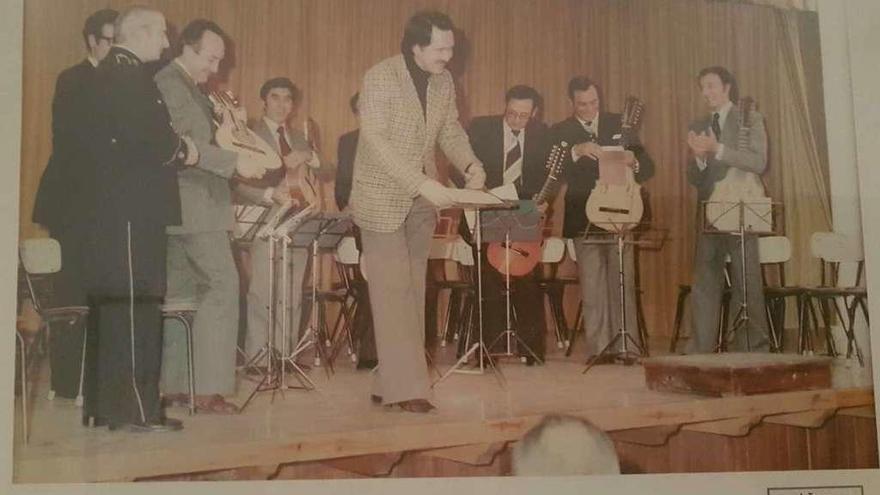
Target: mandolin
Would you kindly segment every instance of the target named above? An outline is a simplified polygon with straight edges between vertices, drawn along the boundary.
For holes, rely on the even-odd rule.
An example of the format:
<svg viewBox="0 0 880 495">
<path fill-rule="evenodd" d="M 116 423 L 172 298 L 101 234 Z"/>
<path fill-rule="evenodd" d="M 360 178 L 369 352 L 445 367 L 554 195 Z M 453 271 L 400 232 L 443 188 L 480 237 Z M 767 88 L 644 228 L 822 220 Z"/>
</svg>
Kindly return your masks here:
<svg viewBox="0 0 880 495">
<path fill-rule="evenodd" d="M 634 158 L 631 151 L 626 150 L 639 126 L 645 105 L 637 98 L 631 96 L 626 99 L 621 120 L 621 132 L 618 146 L 604 147 L 599 159 L 599 178 L 586 203 L 585 212 L 588 220 L 604 230 L 623 231 L 629 230 L 641 220 L 644 210 L 640 185 L 635 181 L 633 169 Z"/>
<path fill-rule="evenodd" d="M 304 162 L 293 170 L 289 170 L 285 177 L 289 184 L 292 198 L 300 202 L 301 205 L 313 205 L 320 210 L 322 206 L 323 197 L 320 182 L 314 171 L 314 169 Z M 312 123 L 311 119 L 306 118 L 304 122 L 303 133 L 311 152 L 317 152 L 316 145 L 316 133 L 311 129 Z"/>
<path fill-rule="evenodd" d="M 283 174 L 282 162 L 278 154 L 271 145 L 254 133 L 247 125 L 244 109 L 229 91 L 214 91 L 208 95 L 214 106 L 218 127 L 215 133 L 215 140 L 217 145 L 224 149 L 236 152 L 265 168 L 267 172 L 262 178 L 257 180 L 238 177 L 237 180 L 253 185 L 263 187 L 277 183 Z"/>
<path fill-rule="evenodd" d="M 709 225 L 721 231 L 737 231 L 740 227 L 740 205 L 742 205 L 743 226 L 746 230 L 768 232 L 772 230 L 772 220 L 770 214 L 771 200 L 766 194 L 764 186 L 759 176 L 753 172 L 730 166 L 727 170 L 724 177 L 715 184 L 713 191 L 706 203 L 705 216 Z M 750 97 L 743 97 L 739 103 L 739 127 L 736 149 L 749 149 L 751 131 L 754 124 L 754 100 Z M 715 136 L 719 141 L 721 136 Z"/>
<path fill-rule="evenodd" d="M 541 262 L 543 242 L 511 241 L 509 248 L 509 275 L 515 277 L 527 275 Z M 553 146 L 544 167 L 548 170 L 548 175 L 540 191 L 535 195 L 534 200 L 536 204 L 549 203 L 559 186 L 559 177 L 568 149 L 568 144 L 564 141 Z M 487 253 L 487 258 L 491 266 L 503 275 L 508 275 L 507 248 L 506 243 L 502 242 L 488 244 Z M 546 219 L 546 215 L 540 222 L 542 232 Z"/>
</svg>

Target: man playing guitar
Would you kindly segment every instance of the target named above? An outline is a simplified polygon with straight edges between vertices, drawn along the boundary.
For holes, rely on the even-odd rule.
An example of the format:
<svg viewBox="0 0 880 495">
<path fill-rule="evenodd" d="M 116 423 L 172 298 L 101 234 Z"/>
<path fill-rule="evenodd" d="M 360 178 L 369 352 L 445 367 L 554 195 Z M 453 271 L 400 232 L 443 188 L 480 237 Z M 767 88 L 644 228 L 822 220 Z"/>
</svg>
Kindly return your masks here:
<svg viewBox="0 0 880 495">
<path fill-rule="evenodd" d="M 571 117 L 554 125 L 551 130 L 554 142 L 567 141 L 572 147 L 563 174 L 568 187 L 566 191 L 563 236 L 574 240 L 582 295 L 583 317 L 588 359 L 598 354 L 611 340 L 620 327 L 620 312 L 617 247 L 611 244 L 589 244 L 583 242 L 585 235 L 595 236 L 604 229 L 590 224 L 585 213 L 585 206 L 599 178 L 599 159 L 602 153 L 602 146 L 619 145 L 621 130 L 621 115 L 600 111 L 600 94 L 598 86 L 587 77 L 577 76 L 569 82 L 568 91 L 573 113 Z M 636 322 L 636 303 L 634 281 L 634 259 L 632 248 L 624 250 L 624 265 L 627 307 L 626 312 L 627 323 Z M 636 182 L 642 183 L 653 175 L 655 165 L 636 139 L 629 146 L 636 160 L 631 164 Z M 639 332 L 633 331 L 629 334 L 640 344 Z"/>
<path fill-rule="evenodd" d="M 475 117 L 468 130 L 469 140 L 476 156 L 483 163 L 486 174 L 486 187 L 491 188 L 511 184 L 516 187 L 518 196 L 523 199 L 530 199 L 540 190 L 546 175 L 544 160 L 548 152 L 547 130 L 546 125 L 534 119 L 541 99 L 535 88 L 523 85 L 518 85 L 509 89 L 505 96 L 505 115 Z M 545 348 L 544 337 L 546 327 L 543 298 L 534 277 L 534 272 L 513 280 L 511 302 L 516 311 L 518 327 L 521 336 L 529 347 L 542 360 Z M 503 276 L 484 261 L 484 326 L 486 330 L 484 338 L 487 345 L 495 341 L 498 334 L 506 328 L 505 304 L 503 291 L 505 284 Z M 521 352 L 530 366 L 535 359 L 528 353 Z M 545 203 L 539 207 L 543 210 L 547 208 Z M 497 345 L 490 353 L 499 350 Z"/>
<path fill-rule="evenodd" d="M 301 92 L 286 76 L 267 80 L 260 89 L 260 96 L 264 103 L 264 115 L 251 128 L 261 138 L 272 145 L 273 149 L 281 156 L 285 166 L 285 173 L 273 184 L 257 185 L 240 180 L 235 181 L 235 192 L 240 202 L 269 207 L 270 211 L 266 218 L 272 218 L 274 213 L 283 204 L 292 200 L 299 203 L 298 207 L 305 207 L 306 203 L 321 202 L 312 192 L 312 186 L 302 183 L 298 178 L 304 176 L 308 168 L 320 168 L 320 161 L 302 131 L 290 128 L 289 123 L 296 114 L 302 98 Z M 247 330 L 245 342 L 245 352 L 248 357 L 254 356 L 265 343 L 266 339 L 269 300 L 268 287 L 268 239 L 255 238 L 251 246 L 251 277 L 247 292 Z M 289 258 L 291 265 L 290 320 L 293 329 L 286 349 L 292 350 L 298 340 L 303 281 L 309 261 L 308 248 L 292 248 Z M 277 255 L 276 271 L 282 270 L 280 251 Z M 280 297 L 275 303 L 280 311 Z M 280 340 L 275 339 L 281 349 Z"/>
</svg>

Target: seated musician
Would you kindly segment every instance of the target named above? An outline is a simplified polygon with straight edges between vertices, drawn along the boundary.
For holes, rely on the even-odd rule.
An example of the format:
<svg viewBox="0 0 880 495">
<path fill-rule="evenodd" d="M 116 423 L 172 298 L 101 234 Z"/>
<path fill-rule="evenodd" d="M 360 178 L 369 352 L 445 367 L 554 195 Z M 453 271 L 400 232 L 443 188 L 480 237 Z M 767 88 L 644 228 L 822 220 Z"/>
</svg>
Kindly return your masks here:
<svg viewBox="0 0 880 495">
<path fill-rule="evenodd" d="M 544 160 L 548 153 L 547 126 L 534 119 L 542 99 L 535 89 L 524 85 L 518 85 L 509 89 L 505 96 L 505 113 L 501 115 L 483 116 L 474 118 L 468 130 L 469 140 L 476 156 L 483 163 L 486 174 L 486 187 L 490 189 L 513 183 L 520 199 L 532 199 L 541 188 L 546 175 Z M 536 357 L 543 360 L 545 349 L 545 324 L 543 297 L 532 272 L 523 277 L 511 279 L 511 303 L 516 313 L 517 319 L 515 328 L 520 336 L 535 355 L 524 349 L 518 349 L 529 365 L 533 364 Z M 505 278 L 484 260 L 483 268 L 484 320 L 484 341 L 490 353 L 506 352 L 506 339 L 502 338 L 489 347 L 507 327 L 505 298 L 504 294 Z M 547 208 L 545 204 L 540 207 L 542 212 Z"/>
<path fill-rule="evenodd" d="M 578 267 L 578 276 L 582 295 L 583 321 L 588 359 L 598 355 L 612 340 L 621 327 L 617 246 L 612 244 L 591 244 L 583 242 L 589 223 L 584 209 L 599 177 L 598 160 L 604 146 L 617 144 L 617 137 L 621 132 L 621 115 L 600 111 L 600 94 L 598 86 L 587 77 L 577 76 L 568 83 L 568 94 L 572 109 L 572 116 L 554 125 L 551 130 L 555 141 L 566 140 L 572 147 L 562 175 L 568 186 L 566 191 L 563 236 L 574 240 Z M 624 264 L 626 296 L 626 320 L 628 334 L 641 346 L 637 329 L 634 255 L 631 246 L 624 250 Z M 642 183 L 653 175 L 654 163 L 637 141 L 630 149 L 634 152 L 635 161 L 631 165 L 637 182 Z M 589 232 L 601 232 L 602 228 L 592 225 Z"/>
<path fill-rule="evenodd" d="M 301 202 L 312 199 L 303 195 L 296 177 L 301 167 L 320 168 L 319 159 L 302 131 L 290 127 L 290 123 L 296 115 L 302 99 L 302 92 L 286 76 L 267 80 L 260 89 L 260 96 L 264 103 L 264 116 L 253 124 L 253 131 L 272 146 L 283 157 L 286 173 L 275 185 L 256 185 L 238 180 L 233 187 L 240 201 L 270 207 L 269 219 L 281 204 L 292 199 Z M 252 275 L 247 292 L 247 326 L 244 351 L 249 359 L 256 355 L 266 344 L 269 300 L 268 285 L 268 243 L 266 239 L 255 238 L 250 250 Z M 307 272 L 309 253 L 307 248 L 292 248 L 289 259 L 292 266 L 290 274 L 291 286 L 289 306 L 290 335 L 287 345 L 288 354 L 293 350 L 299 338 L 303 282 Z M 277 334 L 275 340 L 278 350 L 282 349 L 280 330 L 281 326 L 280 311 L 281 300 L 278 296 L 275 302 L 278 316 L 275 326 Z M 280 288 L 281 274 L 281 250 L 276 253 L 276 287 Z"/>
</svg>

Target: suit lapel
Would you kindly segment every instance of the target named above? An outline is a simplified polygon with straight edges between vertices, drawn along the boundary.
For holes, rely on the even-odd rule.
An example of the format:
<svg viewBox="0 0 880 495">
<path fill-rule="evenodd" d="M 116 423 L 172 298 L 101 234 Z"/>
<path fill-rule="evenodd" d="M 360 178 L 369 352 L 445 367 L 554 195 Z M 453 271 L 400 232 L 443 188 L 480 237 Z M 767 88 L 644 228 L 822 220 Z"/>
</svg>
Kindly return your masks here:
<svg viewBox="0 0 880 495">
<path fill-rule="evenodd" d="M 261 117 L 253 129 L 256 134 L 268 143 L 272 147 L 275 152 L 280 154 L 280 150 L 278 146 L 277 140 L 275 138 L 275 131 L 269 128 L 265 121 L 263 117 Z"/>
<path fill-rule="evenodd" d="M 435 134 L 434 130 L 440 123 L 439 106 L 442 102 L 441 79 L 437 76 L 431 75 L 428 80 L 428 84 L 426 94 L 426 109 L 425 118 L 427 135 L 432 136 Z"/>
<path fill-rule="evenodd" d="M 186 86 L 189 90 L 191 95 L 210 122 L 214 122 L 214 109 L 213 104 L 209 98 L 205 95 L 186 72 L 182 68 L 176 61 L 169 62 L 177 72 L 178 76 L 184 81 Z"/>
</svg>

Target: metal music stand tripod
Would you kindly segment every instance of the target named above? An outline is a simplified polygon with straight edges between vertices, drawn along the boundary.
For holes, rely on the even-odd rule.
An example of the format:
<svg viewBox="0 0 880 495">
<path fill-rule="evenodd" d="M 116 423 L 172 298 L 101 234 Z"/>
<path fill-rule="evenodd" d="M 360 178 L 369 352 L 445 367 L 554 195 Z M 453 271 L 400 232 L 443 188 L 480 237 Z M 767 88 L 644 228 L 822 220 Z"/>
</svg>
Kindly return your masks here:
<svg viewBox="0 0 880 495">
<path fill-rule="evenodd" d="M 482 225 L 482 242 L 503 242 L 505 247 L 505 285 L 504 292 L 505 296 L 506 324 L 504 332 L 500 333 L 487 348 L 490 352 L 503 338 L 506 343 L 504 352 L 491 354 L 497 357 L 514 357 L 513 347 L 514 341 L 518 350 L 525 349 L 538 364 L 544 363 L 519 335 L 519 328 L 518 321 L 515 330 L 513 324 L 511 298 L 510 257 L 512 241 L 541 242 L 541 215 L 536 208 L 534 201 L 528 200 L 518 201 L 518 209 L 508 210 L 491 210 L 480 213 Z M 527 356 L 521 355 L 524 362 Z"/>
<path fill-rule="evenodd" d="M 317 389 L 315 385 L 294 362 L 292 367 L 301 383 L 301 387 L 289 387 L 286 383 L 286 368 L 284 356 L 288 339 L 287 304 L 289 297 L 289 238 L 286 233 L 296 228 L 311 214 L 312 208 L 308 207 L 298 211 L 294 211 L 290 202 L 280 208 L 272 218 L 268 220 L 256 235 L 268 241 L 268 303 L 266 344 L 242 367 L 246 369 L 256 369 L 262 377 L 238 411 L 243 411 L 258 392 L 273 391 L 272 400 L 276 391 L 282 392 L 286 389 L 299 388 L 308 390 Z M 282 352 L 277 349 L 275 336 L 276 320 L 276 245 L 280 241 L 282 245 Z M 261 362 L 265 362 L 265 374 L 259 367 Z"/>
<path fill-rule="evenodd" d="M 311 315 L 308 327 L 289 355 L 285 353 L 283 361 L 295 365 L 295 359 L 308 348 L 314 346 L 316 352 L 315 359 L 315 366 L 320 366 L 322 359 L 327 363 L 326 371 L 328 376 L 333 369 L 333 362 L 325 355 L 324 344 L 320 339 L 321 328 L 318 313 L 318 281 L 319 249 L 335 248 L 350 229 L 352 225 L 350 215 L 346 213 L 337 213 L 322 212 L 314 214 L 304 222 L 292 235 L 292 243 L 294 247 L 311 248 Z"/>
<path fill-rule="evenodd" d="M 444 374 L 432 384 L 432 388 L 442 382 L 453 373 L 476 374 L 485 374 L 485 364 L 487 363 L 501 386 L 505 385 L 503 375 L 494 362 L 484 342 L 483 335 L 483 307 L 482 284 L 482 237 L 481 212 L 488 210 L 509 210 L 515 208 L 515 204 L 510 203 L 494 204 L 468 204 L 460 203 L 453 206 L 476 211 L 473 236 L 476 247 L 477 283 L 477 301 L 479 338 L 455 364 Z M 478 369 L 470 370 L 461 369 L 471 356 L 476 354 L 478 362 Z"/>
<path fill-rule="evenodd" d="M 724 352 L 728 342 L 739 331 L 745 329 L 746 337 L 746 350 L 751 352 L 750 331 L 751 320 L 748 313 L 748 290 L 745 247 L 746 236 L 750 235 L 757 236 L 761 234 L 769 235 L 774 234 L 773 206 L 780 204 L 768 201 L 747 201 L 741 200 L 736 202 L 718 201 L 702 201 L 703 214 L 702 233 L 710 235 L 731 235 L 739 238 L 740 271 L 742 290 L 742 299 L 731 327 L 724 325 L 719 333 L 715 352 Z M 778 338 L 771 326 L 768 337 L 772 352 L 779 350 Z"/>
<path fill-rule="evenodd" d="M 632 231 L 640 222 L 604 222 L 600 226 L 614 239 L 608 239 L 603 232 L 602 238 L 589 238 L 591 225 L 600 225 L 596 223 L 589 224 L 581 242 L 585 244 L 608 245 L 617 245 L 618 279 L 620 302 L 620 326 L 618 331 L 612 339 L 599 353 L 588 360 L 582 374 L 586 373 L 602 359 L 607 355 L 614 354 L 614 361 L 630 366 L 646 355 L 645 351 L 627 331 L 625 274 L 624 261 L 624 249 L 626 245 L 640 245 L 647 244 L 647 241 L 631 240 L 624 240 L 628 236 L 634 235 Z M 620 346 L 618 350 L 614 352 L 613 348 L 618 342 Z M 637 352 L 630 350 L 630 342 Z"/>
</svg>

